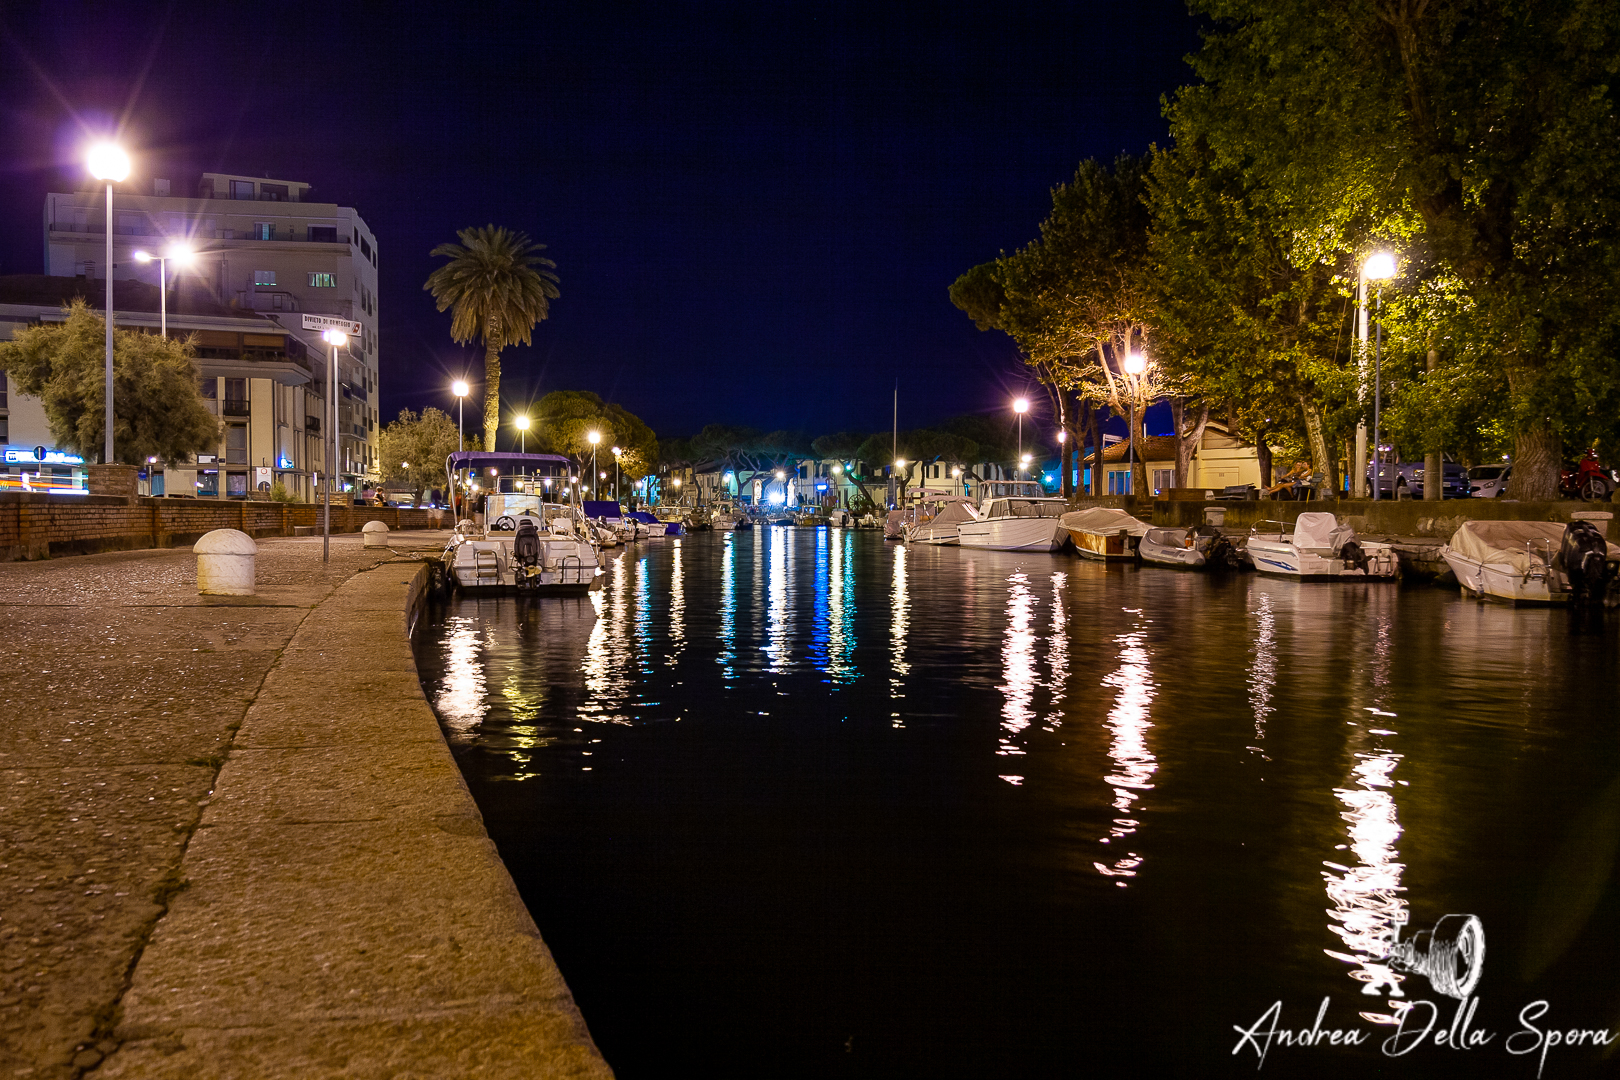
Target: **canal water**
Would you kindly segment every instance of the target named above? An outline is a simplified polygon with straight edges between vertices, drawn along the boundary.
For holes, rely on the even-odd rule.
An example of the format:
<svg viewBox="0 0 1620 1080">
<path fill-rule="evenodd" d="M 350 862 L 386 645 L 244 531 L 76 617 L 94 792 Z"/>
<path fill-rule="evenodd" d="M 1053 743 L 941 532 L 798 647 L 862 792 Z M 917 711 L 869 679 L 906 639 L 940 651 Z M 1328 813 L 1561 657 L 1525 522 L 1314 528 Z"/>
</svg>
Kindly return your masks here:
<svg viewBox="0 0 1620 1080">
<path fill-rule="evenodd" d="M 455 599 L 429 611 L 415 643 L 424 687 L 495 840 L 607 1059 L 621 1077 L 1058 1077 L 1091 1075 L 1568 1076 L 1620 1074 L 1589 1032 L 1620 1034 L 1619 733 L 1616 621 L 1474 603 L 1433 585 L 1316 584 L 1101 565 L 1073 557 L 897 546 L 872 533 L 773 528 L 648 542 L 613 553 L 604 591 L 584 600 Z M 1451 976 L 1395 971 L 1390 942 L 1419 941 L 1446 916 L 1475 916 L 1487 949 L 1435 945 Z M 1437 988 L 1479 975 L 1466 1004 Z"/>
</svg>

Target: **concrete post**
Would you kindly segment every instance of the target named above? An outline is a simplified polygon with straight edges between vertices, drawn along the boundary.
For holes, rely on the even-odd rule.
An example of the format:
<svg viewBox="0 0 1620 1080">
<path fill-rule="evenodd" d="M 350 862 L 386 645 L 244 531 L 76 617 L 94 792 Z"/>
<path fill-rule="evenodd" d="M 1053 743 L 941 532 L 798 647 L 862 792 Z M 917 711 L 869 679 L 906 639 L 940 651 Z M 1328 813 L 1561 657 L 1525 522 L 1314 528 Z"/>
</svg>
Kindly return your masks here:
<svg viewBox="0 0 1620 1080">
<path fill-rule="evenodd" d="M 256 575 L 255 560 L 257 549 L 253 540 L 246 533 L 232 529 L 218 529 L 208 533 L 198 540 L 193 550 L 198 556 L 198 592 L 207 595 L 254 595 Z"/>
</svg>

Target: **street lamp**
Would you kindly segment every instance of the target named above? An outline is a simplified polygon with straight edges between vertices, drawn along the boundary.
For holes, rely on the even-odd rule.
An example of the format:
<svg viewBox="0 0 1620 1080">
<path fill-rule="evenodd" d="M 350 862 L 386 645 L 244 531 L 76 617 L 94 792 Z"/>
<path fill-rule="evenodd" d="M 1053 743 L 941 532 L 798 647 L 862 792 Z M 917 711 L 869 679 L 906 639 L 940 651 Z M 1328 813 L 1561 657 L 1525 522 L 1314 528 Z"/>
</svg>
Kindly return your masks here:
<svg viewBox="0 0 1620 1080">
<path fill-rule="evenodd" d="M 1019 479 L 1021 480 L 1024 472 L 1028 467 L 1032 460 L 1032 455 L 1028 454 L 1021 454 L 1020 459 Z"/>
<path fill-rule="evenodd" d="M 1146 371 L 1147 359 L 1139 353 L 1127 353 L 1123 363 L 1124 372 L 1130 377 L 1128 384 L 1131 393 L 1130 402 L 1130 418 L 1131 428 L 1128 446 L 1128 463 L 1129 469 L 1127 486 L 1130 494 L 1135 494 L 1134 485 L 1134 443 L 1137 436 L 1136 411 L 1136 404 L 1139 388 L 1136 380 Z"/>
<path fill-rule="evenodd" d="M 593 494 L 593 498 L 599 497 L 599 485 L 594 476 L 597 470 L 596 448 L 600 441 L 601 437 L 599 432 L 592 430 L 587 433 L 587 438 L 592 448 Z"/>
<path fill-rule="evenodd" d="M 463 410 L 464 400 L 469 392 L 468 383 L 462 380 L 455 380 L 452 385 L 452 391 L 458 402 L 458 452 L 464 452 L 464 439 L 462 431 L 463 425 Z"/>
<path fill-rule="evenodd" d="M 322 333 L 323 339 L 331 345 L 331 364 L 328 389 L 328 404 L 326 426 L 328 439 L 323 441 L 330 447 L 331 456 L 326 461 L 326 484 L 323 490 L 323 562 L 329 562 L 330 512 L 330 499 L 332 480 L 336 470 L 337 442 L 335 424 L 337 409 L 337 354 L 339 349 L 347 345 L 348 336 L 339 330 L 327 330 Z"/>
<path fill-rule="evenodd" d="M 1022 421 L 1023 415 L 1029 410 L 1029 403 L 1027 399 L 1022 397 L 1015 400 L 1013 404 L 1014 411 L 1017 415 L 1018 425 L 1018 450 L 1021 461 L 1023 456 L 1022 447 Z"/>
<path fill-rule="evenodd" d="M 1381 282 L 1394 276 L 1396 268 L 1394 256 L 1387 252 L 1378 252 L 1369 257 L 1363 268 L 1363 275 L 1366 279 L 1379 283 L 1375 295 L 1374 316 L 1376 320 L 1375 341 L 1375 388 L 1373 442 L 1373 501 L 1379 501 L 1381 484 L 1380 447 L 1381 397 L 1381 344 L 1382 334 L 1381 311 Z"/>
<path fill-rule="evenodd" d="M 171 260 L 183 265 L 191 261 L 193 253 L 180 245 L 173 245 L 166 256 L 155 256 L 143 251 L 135 251 L 132 256 L 140 263 L 158 262 L 160 267 L 160 336 L 166 339 L 166 263 Z"/>
<path fill-rule="evenodd" d="M 787 502 L 787 488 L 785 476 L 785 471 L 779 469 L 775 471 L 774 475 L 778 482 L 782 484 L 782 503 L 785 509 Z"/>
<path fill-rule="evenodd" d="M 619 498 L 620 487 L 622 479 L 620 464 L 620 459 L 623 452 L 621 448 L 615 445 L 611 449 L 615 459 L 615 485 L 614 489 L 615 501 Z"/>
<path fill-rule="evenodd" d="M 518 415 L 515 420 L 515 425 L 518 429 L 520 433 L 520 453 L 526 453 L 526 432 L 530 425 L 530 418 L 526 415 Z"/>
<path fill-rule="evenodd" d="M 105 327 L 105 403 L 104 464 L 112 464 L 114 449 L 114 401 L 113 390 L 114 312 L 113 279 L 111 273 L 113 257 L 113 184 L 125 180 L 131 168 L 128 155 L 114 143 L 104 142 L 91 147 L 87 157 L 87 168 L 92 177 L 106 183 L 105 258 L 106 296 Z"/>
</svg>

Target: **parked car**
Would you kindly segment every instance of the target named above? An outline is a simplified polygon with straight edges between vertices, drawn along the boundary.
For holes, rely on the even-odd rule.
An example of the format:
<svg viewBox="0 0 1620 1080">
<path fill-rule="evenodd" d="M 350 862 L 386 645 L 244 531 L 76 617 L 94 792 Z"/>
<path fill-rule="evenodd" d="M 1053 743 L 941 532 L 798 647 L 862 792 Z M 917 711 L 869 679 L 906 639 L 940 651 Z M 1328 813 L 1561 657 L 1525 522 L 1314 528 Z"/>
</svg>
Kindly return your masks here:
<svg viewBox="0 0 1620 1080">
<path fill-rule="evenodd" d="M 1474 497 L 1485 498 L 1498 498 L 1504 494 L 1511 478 L 1512 468 L 1510 463 L 1477 466 L 1469 470 L 1468 474 Z"/>
<path fill-rule="evenodd" d="M 1378 464 L 1377 483 L 1380 498 L 1408 499 L 1420 499 L 1424 497 L 1424 461 L 1394 463 L 1382 462 Z M 1468 469 L 1459 463 L 1444 461 L 1443 465 L 1442 498 L 1470 498 L 1473 492 Z M 1368 463 L 1368 485 L 1374 484 L 1374 466 Z"/>
</svg>

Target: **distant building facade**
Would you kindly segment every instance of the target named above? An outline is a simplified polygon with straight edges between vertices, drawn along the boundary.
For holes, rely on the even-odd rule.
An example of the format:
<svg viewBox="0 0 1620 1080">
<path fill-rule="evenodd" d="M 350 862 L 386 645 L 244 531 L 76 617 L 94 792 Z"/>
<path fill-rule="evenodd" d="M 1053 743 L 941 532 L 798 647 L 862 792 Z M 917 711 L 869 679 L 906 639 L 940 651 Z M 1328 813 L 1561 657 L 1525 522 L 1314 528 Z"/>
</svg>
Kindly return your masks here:
<svg viewBox="0 0 1620 1080">
<path fill-rule="evenodd" d="M 271 336 L 299 342 L 305 357 L 330 355 L 316 333 L 302 331 L 301 313 L 332 315 L 359 322 L 362 330 L 338 355 L 338 465 L 345 482 L 354 485 L 376 469 L 380 370 L 377 291 L 379 256 L 377 239 L 354 208 L 309 201 L 309 183 L 218 173 L 204 173 L 192 198 L 171 194 L 169 181 L 160 179 L 114 186 L 112 280 L 136 280 L 155 286 L 159 280 L 159 265 L 135 261 L 137 250 L 161 256 L 175 242 L 195 252 L 191 266 L 168 265 L 170 295 L 201 291 L 220 307 L 257 316 L 277 327 Z M 62 278 L 104 279 L 106 270 L 104 190 L 47 194 L 44 216 L 46 275 Z M 221 361 L 234 351 L 239 357 L 256 346 L 199 339 L 201 357 Z M 322 416 L 323 410 L 302 402 L 275 413 L 290 430 L 304 431 L 302 418 Z M 252 387 L 221 383 L 216 391 L 223 396 Z M 326 379 L 315 364 L 315 390 L 324 392 Z M 218 378 L 248 380 L 253 376 L 237 370 Z M 271 456 L 270 467 L 283 470 L 280 454 Z M 310 470 L 300 463 L 289 471 L 305 474 Z"/>
</svg>

